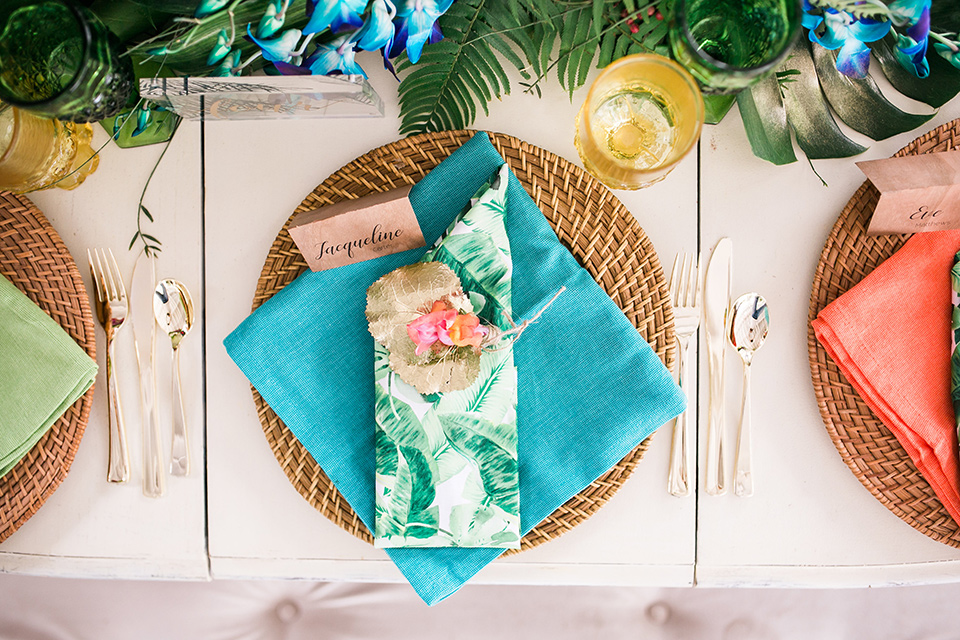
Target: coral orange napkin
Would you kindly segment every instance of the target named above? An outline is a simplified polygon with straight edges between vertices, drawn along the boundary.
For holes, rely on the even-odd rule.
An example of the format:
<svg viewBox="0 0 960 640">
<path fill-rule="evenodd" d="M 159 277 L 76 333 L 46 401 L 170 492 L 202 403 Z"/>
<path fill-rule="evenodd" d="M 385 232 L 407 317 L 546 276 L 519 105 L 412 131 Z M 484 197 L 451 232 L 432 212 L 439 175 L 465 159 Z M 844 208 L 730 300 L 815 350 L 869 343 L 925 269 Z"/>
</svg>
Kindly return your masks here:
<svg viewBox="0 0 960 640">
<path fill-rule="evenodd" d="M 822 310 L 813 322 L 816 337 L 864 400 L 896 437 L 954 519 L 960 523 L 960 479 L 958 464 L 956 424 L 950 396 L 951 302 L 950 274 L 954 255 L 960 247 L 960 231 L 916 233 L 902 248 L 851 289 Z"/>
</svg>

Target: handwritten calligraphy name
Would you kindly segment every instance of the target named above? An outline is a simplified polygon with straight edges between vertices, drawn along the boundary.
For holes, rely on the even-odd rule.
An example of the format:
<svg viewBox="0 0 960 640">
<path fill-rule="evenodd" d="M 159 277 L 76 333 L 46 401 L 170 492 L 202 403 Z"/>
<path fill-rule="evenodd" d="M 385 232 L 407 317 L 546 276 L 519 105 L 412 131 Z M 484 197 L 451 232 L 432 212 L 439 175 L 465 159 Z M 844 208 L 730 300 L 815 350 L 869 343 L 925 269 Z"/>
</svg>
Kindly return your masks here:
<svg viewBox="0 0 960 640">
<path fill-rule="evenodd" d="M 329 243 L 323 240 L 318 246 L 318 254 L 316 258 L 319 262 L 324 256 L 331 257 L 345 251 L 348 257 L 352 259 L 354 250 L 359 250 L 366 247 L 370 247 L 372 251 L 379 252 L 383 250 L 385 246 L 378 246 L 398 238 L 402 235 L 403 230 L 399 228 L 392 231 L 383 231 L 381 224 L 376 224 L 369 235 L 341 243 Z"/>
<path fill-rule="evenodd" d="M 920 206 L 918 210 L 911 214 L 909 217 L 910 220 L 923 220 L 927 218 L 933 218 L 940 214 L 942 210 L 938 210 L 931 212 L 928 209 L 926 205 Z"/>
</svg>

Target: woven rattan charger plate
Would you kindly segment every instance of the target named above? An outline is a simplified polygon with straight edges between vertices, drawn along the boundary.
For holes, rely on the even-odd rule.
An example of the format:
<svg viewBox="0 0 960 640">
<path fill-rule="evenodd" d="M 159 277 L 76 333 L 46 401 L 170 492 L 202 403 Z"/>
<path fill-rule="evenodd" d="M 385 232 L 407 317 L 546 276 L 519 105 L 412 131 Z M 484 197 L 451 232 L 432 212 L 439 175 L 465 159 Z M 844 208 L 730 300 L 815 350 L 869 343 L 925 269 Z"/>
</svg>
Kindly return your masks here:
<svg viewBox="0 0 960 640">
<path fill-rule="evenodd" d="M 57 322 L 94 359 L 96 348 L 93 320 L 85 288 L 77 267 L 59 236 L 43 215 L 27 198 L 0 191 L 0 272 Z M 60 484 L 69 470 L 86 426 L 92 402 L 94 390 L 92 386 L 66 412 L 15 467 L 0 479 L 0 541 L 5 540 L 35 513 Z"/>
<path fill-rule="evenodd" d="M 896 438 L 876 417 L 842 374 L 816 339 L 812 327 L 808 324 L 808 345 L 813 384 L 819 408 L 827 430 L 842 458 L 857 477 L 877 499 L 901 519 L 928 536 L 950 546 L 960 547 L 960 528 L 950 516 Z M 910 235 L 866 236 L 866 228 L 880 195 L 872 184 L 865 182 L 845 206 L 824 247 L 813 283 L 808 323 L 829 303 L 856 284 L 903 245 Z M 955 149 L 960 143 L 960 120 L 954 120 L 917 139 L 899 151 L 896 156 L 913 155 Z"/>
<path fill-rule="evenodd" d="M 550 223 L 561 240 L 618 305 L 668 367 L 674 358 L 673 314 L 660 262 L 646 235 L 624 206 L 604 187 L 584 171 L 553 154 L 506 135 L 489 134 L 496 149 L 504 157 Z M 415 183 L 476 133 L 470 130 L 416 136 L 375 149 L 337 171 L 306 197 L 294 213 Z M 307 451 L 257 393 L 252 390 L 265 435 L 285 474 L 300 494 L 330 520 L 362 540 L 372 543 L 373 537 Z M 522 539 L 521 550 L 546 542 L 573 528 L 600 508 L 631 474 L 647 447 L 647 440 L 595 482 L 561 507 Z M 257 285 L 253 310 L 292 281 L 307 267 L 288 232 L 289 219 L 272 245 Z"/>
</svg>

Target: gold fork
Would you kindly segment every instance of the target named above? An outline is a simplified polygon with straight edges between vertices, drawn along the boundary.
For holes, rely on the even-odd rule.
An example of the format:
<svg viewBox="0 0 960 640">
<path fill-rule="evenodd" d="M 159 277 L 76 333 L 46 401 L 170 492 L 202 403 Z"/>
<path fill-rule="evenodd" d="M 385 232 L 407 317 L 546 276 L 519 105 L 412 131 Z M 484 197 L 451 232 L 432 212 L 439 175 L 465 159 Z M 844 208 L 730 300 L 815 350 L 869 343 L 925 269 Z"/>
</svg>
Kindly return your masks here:
<svg viewBox="0 0 960 640">
<path fill-rule="evenodd" d="M 675 496 L 682 497 L 690 494 L 692 485 L 690 475 L 692 464 L 688 413 L 691 409 L 690 379 L 692 372 L 692 364 L 690 360 L 690 348 L 700 324 L 701 306 L 701 280 L 700 257 L 684 253 L 677 255 L 673 267 L 670 282 L 670 292 L 674 315 L 675 336 L 679 346 L 677 376 L 688 405 L 687 409 L 677 417 L 674 427 L 668 485 L 669 492 Z"/>
<path fill-rule="evenodd" d="M 116 373 L 113 363 L 114 359 L 114 338 L 125 322 L 128 314 L 127 296 L 122 276 L 111 250 L 95 249 L 92 255 L 88 248 L 88 258 L 96 294 L 96 310 L 99 321 L 105 331 L 107 342 L 106 366 L 108 382 L 107 388 L 108 404 L 109 457 L 107 478 L 109 482 L 121 483 L 129 480 L 130 470 L 127 440 Z"/>
</svg>

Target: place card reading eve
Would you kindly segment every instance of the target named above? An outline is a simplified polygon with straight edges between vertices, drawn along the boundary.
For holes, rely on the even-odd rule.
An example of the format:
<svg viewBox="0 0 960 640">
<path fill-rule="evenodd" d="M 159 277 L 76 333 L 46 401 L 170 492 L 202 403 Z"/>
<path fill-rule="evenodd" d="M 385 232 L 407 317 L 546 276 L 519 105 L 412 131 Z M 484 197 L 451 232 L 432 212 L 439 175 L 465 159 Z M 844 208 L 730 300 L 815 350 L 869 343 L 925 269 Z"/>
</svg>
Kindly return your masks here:
<svg viewBox="0 0 960 640">
<path fill-rule="evenodd" d="M 880 192 L 880 197 L 868 227 L 867 235 L 912 233 L 960 228 L 960 150 L 918 155 L 913 155 L 855 163 Z"/>
<path fill-rule="evenodd" d="M 321 271 L 424 246 L 425 241 L 408 196 L 410 188 L 406 187 L 387 192 L 371 194 L 357 199 L 344 201 L 295 215 L 289 227 L 290 234 L 312 271 Z"/>
</svg>

